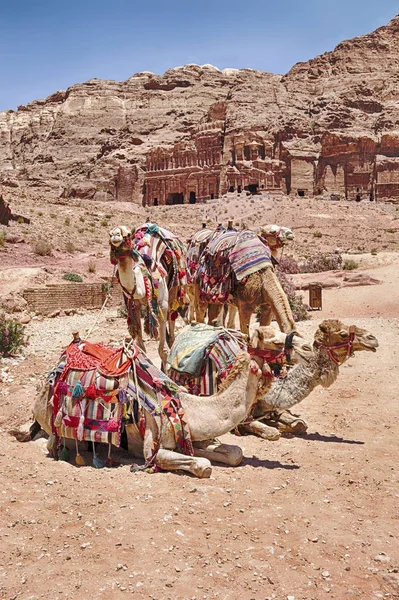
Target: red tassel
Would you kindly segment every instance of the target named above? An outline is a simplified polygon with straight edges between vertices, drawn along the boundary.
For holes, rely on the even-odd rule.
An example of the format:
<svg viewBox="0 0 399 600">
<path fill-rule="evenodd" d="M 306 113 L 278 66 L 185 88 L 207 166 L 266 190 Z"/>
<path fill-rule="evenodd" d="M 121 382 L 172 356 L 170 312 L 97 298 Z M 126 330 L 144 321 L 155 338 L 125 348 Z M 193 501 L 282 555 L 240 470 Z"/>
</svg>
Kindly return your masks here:
<svg viewBox="0 0 399 600">
<path fill-rule="evenodd" d="M 94 400 L 98 397 L 97 389 L 96 389 L 95 385 L 91 384 L 86 390 L 85 395 L 87 398 Z"/>
</svg>

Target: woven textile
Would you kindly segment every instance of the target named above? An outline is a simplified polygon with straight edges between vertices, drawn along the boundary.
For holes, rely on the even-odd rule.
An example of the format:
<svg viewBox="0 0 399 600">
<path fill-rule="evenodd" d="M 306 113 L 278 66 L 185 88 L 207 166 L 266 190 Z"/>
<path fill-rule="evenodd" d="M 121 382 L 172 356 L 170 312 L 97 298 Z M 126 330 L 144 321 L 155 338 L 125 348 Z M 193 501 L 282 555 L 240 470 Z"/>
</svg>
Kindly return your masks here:
<svg viewBox="0 0 399 600">
<path fill-rule="evenodd" d="M 177 448 L 186 453 L 192 454 L 192 446 L 188 427 L 184 420 L 184 412 L 180 400 L 176 384 L 157 368 L 136 345 L 127 354 L 123 348 L 114 349 L 103 345 L 82 341 L 69 345 L 61 358 L 60 365 L 50 373 L 53 395 L 53 428 L 58 437 L 108 443 L 119 446 L 123 418 L 134 418 L 134 402 L 138 403 L 141 410 L 150 412 L 156 420 L 160 431 L 162 418 L 168 418 L 173 425 Z"/>
<path fill-rule="evenodd" d="M 213 235 L 215 231 L 208 229 L 202 229 L 194 234 L 188 242 L 187 251 L 187 262 L 188 278 L 190 283 L 194 282 L 196 278 L 197 270 L 199 266 L 200 259 L 203 252 L 210 239 Z"/>
<path fill-rule="evenodd" d="M 168 358 L 170 378 L 180 385 L 184 385 L 190 393 L 198 395 L 211 395 L 217 392 L 218 385 L 231 368 L 238 353 L 246 348 L 244 335 L 240 332 L 233 330 L 227 330 L 221 327 L 215 327 L 204 324 L 196 324 L 185 327 L 175 340 Z"/>
<path fill-rule="evenodd" d="M 270 250 L 263 244 L 255 233 L 250 231 L 244 231 L 239 233 L 232 231 L 227 231 L 220 233 L 215 233 L 202 253 L 197 273 L 201 298 L 211 303 L 219 304 L 227 301 L 235 283 L 241 281 L 246 277 L 253 273 L 272 266 Z"/>
<path fill-rule="evenodd" d="M 151 261 L 152 269 L 158 269 L 159 273 L 164 277 L 168 276 L 168 287 L 172 287 L 177 286 L 182 287 L 187 284 L 187 274 L 186 249 L 176 236 L 167 230 L 155 224 L 146 223 L 138 228 L 135 233 L 133 244 L 134 248 L 144 257 Z"/>
</svg>

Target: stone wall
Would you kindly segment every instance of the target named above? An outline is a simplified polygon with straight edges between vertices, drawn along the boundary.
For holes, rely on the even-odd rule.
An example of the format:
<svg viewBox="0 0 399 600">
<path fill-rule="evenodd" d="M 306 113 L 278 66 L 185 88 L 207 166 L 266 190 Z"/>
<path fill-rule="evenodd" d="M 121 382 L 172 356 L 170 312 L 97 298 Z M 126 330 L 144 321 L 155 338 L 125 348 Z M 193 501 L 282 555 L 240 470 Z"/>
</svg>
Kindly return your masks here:
<svg viewBox="0 0 399 600">
<path fill-rule="evenodd" d="M 94 283 L 71 283 L 61 284 L 49 284 L 45 287 L 27 288 L 22 295 L 28 304 L 29 310 L 38 312 L 44 315 L 50 314 L 56 310 L 74 309 L 83 308 L 101 308 L 106 296 L 106 291 L 102 282 Z"/>
</svg>

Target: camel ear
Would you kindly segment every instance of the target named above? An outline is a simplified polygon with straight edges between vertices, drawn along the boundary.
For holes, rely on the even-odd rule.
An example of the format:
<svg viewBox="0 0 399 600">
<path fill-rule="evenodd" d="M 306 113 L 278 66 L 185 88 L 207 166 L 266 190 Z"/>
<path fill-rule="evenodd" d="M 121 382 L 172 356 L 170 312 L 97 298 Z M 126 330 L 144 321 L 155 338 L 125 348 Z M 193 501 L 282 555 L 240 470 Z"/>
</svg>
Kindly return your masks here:
<svg viewBox="0 0 399 600">
<path fill-rule="evenodd" d="M 319 326 L 319 328 L 322 333 L 326 333 L 328 329 L 325 323 L 323 321 Z"/>
</svg>

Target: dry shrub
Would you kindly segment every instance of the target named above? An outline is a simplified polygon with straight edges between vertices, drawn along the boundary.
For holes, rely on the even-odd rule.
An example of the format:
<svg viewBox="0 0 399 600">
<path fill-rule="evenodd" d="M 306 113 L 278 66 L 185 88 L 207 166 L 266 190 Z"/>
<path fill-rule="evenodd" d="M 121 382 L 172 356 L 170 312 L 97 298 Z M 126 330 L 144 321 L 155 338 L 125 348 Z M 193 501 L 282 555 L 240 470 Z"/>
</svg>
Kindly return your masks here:
<svg viewBox="0 0 399 600">
<path fill-rule="evenodd" d="M 40 256 L 51 256 L 52 254 L 52 246 L 50 242 L 44 239 L 38 239 L 35 243 L 33 249 L 34 249 L 34 253 Z"/>
<path fill-rule="evenodd" d="M 75 247 L 72 241 L 70 241 L 70 240 L 66 242 L 65 249 L 67 253 L 73 254 L 75 251 Z"/>
<path fill-rule="evenodd" d="M 94 260 L 89 260 L 88 265 L 88 272 L 91 273 L 95 273 L 96 271 L 96 264 Z"/>
</svg>

